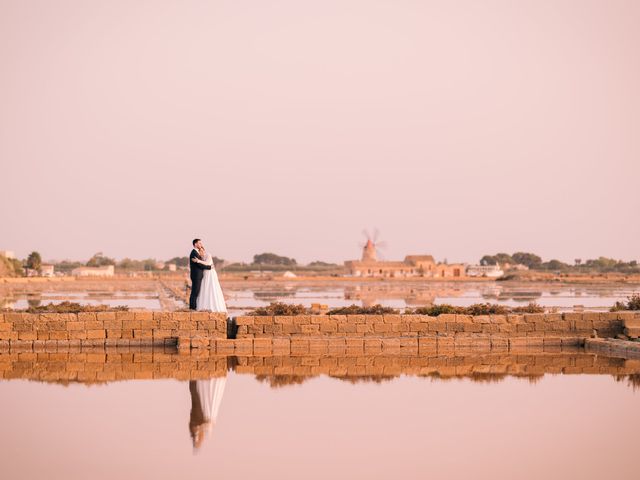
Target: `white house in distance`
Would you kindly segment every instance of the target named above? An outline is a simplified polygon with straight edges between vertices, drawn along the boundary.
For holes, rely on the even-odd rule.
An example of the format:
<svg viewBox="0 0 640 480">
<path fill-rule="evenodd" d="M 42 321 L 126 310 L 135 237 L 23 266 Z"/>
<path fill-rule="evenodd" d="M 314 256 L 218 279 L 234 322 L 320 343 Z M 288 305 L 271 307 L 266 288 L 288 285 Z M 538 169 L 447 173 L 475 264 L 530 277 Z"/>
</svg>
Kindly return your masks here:
<svg viewBox="0 0 640 480">
<path fill-rule="evenodd" d="M 40 271 L 40 275 L 44 277 L 53 277 L 55 273 L 54 265 L 50 264 L 42 264 L 41 267 Z"/>
<path fill-rule="evenodd" d="M 110 277 L 114 276 L 115 270 L 113 265 L 106 265 L 108 266 L 96 267 L 88 267 L 84 266 L 73 269 L 71 273 L 73 276 L 86 277 Z"/>
<path fill-rule="evenodd" d="M 469 265 L 466 271 L 466 275 L 470 277 L 480 277 L 497 278 L 503 276 L 504 272 L 499 265 Z"/>
</svg>

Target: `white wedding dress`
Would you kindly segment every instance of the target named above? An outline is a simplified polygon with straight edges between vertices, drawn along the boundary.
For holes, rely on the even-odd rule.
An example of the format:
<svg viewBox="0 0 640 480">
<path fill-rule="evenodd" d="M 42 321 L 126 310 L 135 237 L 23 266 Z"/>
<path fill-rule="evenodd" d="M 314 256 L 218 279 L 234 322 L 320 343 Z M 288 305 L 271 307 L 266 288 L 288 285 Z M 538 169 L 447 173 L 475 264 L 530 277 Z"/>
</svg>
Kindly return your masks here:
<svg viewBox="0 0 640 480">
<path fill-rule="evenodd" d="M 212 265 L 211 270 L 204 270 L 200 291 L 196 301 L 197 311 L 223 312 L 227 311 L 223 294 L 214 265 L 213 264 L 212 257 L 208 252 L 203 260 L 206 265 Z"/>
</svg>

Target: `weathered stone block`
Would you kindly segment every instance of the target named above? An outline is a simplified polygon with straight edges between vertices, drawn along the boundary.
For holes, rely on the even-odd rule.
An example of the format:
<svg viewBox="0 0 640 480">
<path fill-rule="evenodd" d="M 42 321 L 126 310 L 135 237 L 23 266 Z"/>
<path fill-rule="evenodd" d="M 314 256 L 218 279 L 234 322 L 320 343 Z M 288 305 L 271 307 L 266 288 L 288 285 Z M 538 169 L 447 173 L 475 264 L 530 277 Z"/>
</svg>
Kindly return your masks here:
<svg viewBox="0 0 640 480">
<path fill-rule="evenodd" d="M 93 339 L 105 339 L 106 337 L 106 333 L 104 329 L 99 329 L 101 330 L 87 330 L 86 333 L 86 337 L 88 340 Z M 80 338 L 75 336 L 72 338 Z M 69 332 L 70 334 L 73 332 Z"/>
<path fill-rule="evenodd" d="M 18 331 L 18 339 L 22 341 L 30 341 L 37 340 L 37 332 L 33 331 Z"/>
<path fill-rule="evenodd" d="M 254 316 L 254 324 L 257 325 L 266 325 L 274 323 L 274 318 L 276 317 L 268 316 Z"/>
<path fill-rule="evenodd" d="M 110 321 L 115 321 L 116 319 L 116 312 L 98 312 L 96 315 L 96 319 L 101 322 Z"/>
<path fill-rule="evenodd" d="M 347 318 L 346 323 L 349 324 L 366 323 L 366 315 L 347 315 L 346 318 Z M 342 322 L 339 325 L 340 328 L 340 325 Z"/>
<path fill-rule="evenodd" d="M 89 321 L 93 321 L 97 320 L 97 314 L 94 312 L 79 312 L 77 315 L 77 321 L 85 322 Z"/>
<path fill-rule="evenodd" d="M 478 333 L 482 332 L 482 324 L 470 323 L 463 323 L 463 331 L 466 333 Z M 506 323 L 502 325 L 508 325 Z"/>
<path fill-rule="evenodd" d="M 507 316 L 505 315 L 490 315 L 490 322 L 494 324 L 502 324 L 507 323 Z"/>
<path fill-rule="evenodd" d="M 365 323 L 363 324 L 356 324 L 356 333 L 360 334 L 373 333 L 374 325 Z"/>
<path fill-rule="evenodd" d="M 49 339 L 54 340 L 68 340 L 69 338 L 69 332 L 67 331 L 53 331 L 49 332 Z"/>
<path fill-rule="evenodd" d="M 254 318 L 256 317 L 250 316 L 237 316 L 239 317 L 235 317 L 236 325 L 240 326 L 253 325 L 254 323 Z M 282 323 L 281 319 L 285 317 L 275 317 L 274 319 L 275 323 Z"/>
<path fill-rule="evenodd" d="M 302 324 L 301 326 L 300 324 L 301 332 L 302 334 L 307 335 L 315 335 L 319 334 L 320 330 L 320 325 L 316 324 Z"/>
<path fill-rule="evenodd" d="M 449 321 L 451 322 L 446 322 L 446 331 L 449 332 L 460 332 L 464 331 L 465 325 L 464 323 L 453 321 Z"/>
<path fill-rule="evenodd" d="M 624 327 L 629 328 L 640 328 L 640 314 L 633 314 L 636 312 L 631 312 L 632 314 L 633 315 L 625 316 L 621 319 Z"/>
<path fill-rule="evenodd" d="M 140 320 L 122 320 L 122 326 L 123 330 L 130 330 L 139 329 L 141 328 L 141 324 Z"/>
<path fill-rule="evenodd" d="M 196 336 L 196 337 L 191 338 L 190 342 L 191 348 L 208 348 L 210 344 L 210 342 L 209 338 L 200 336 Z"/>
<path fill-rule="evenodd" d="M 378 334 L 382 334 L 389 333 L 393 331 L 393 326 L 397 325 L 401 325 L 399 324 L 383 323 L 373 324 L 373 331 Z M 340 324 L 338 327 L 340 333 Z"/>
<path fill-rule="evenodd" d="M 349 323 L 338 323 L 338 333 L 356 333 L 356 323 L 349 320 Z M 389 326 L 381 323 L 374 326 L 375 331 L 379 332 L 378 328 L 384 328 Z M 349 318 L 352 316 L 348 316 Z"/>
<path fill-rule="evenodd" d="M 404 326 L 408 327 L 408 331 L 410 332 L 419 333 L 424 333 L 429 331 L 429 326 L 427 322 L 411 322 L 407 324 L 393 324 L 392 327 L 400 326 Z"/>
<path fill-rule="evenodd" d="M 172 312 L 171 314 L 171 318 L 179 322 L 188 321 L 190 321 L 191 317 L 191 312 Z M 189 345 L 190 347 L 190 343 L 189 341 Z"/>
</svg>

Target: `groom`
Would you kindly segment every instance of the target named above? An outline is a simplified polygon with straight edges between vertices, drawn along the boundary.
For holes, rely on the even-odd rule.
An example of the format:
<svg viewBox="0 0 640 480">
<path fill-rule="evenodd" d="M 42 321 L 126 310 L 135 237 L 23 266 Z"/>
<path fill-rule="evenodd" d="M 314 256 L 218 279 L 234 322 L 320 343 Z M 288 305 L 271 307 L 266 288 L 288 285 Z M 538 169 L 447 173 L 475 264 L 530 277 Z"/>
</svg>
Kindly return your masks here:
<svg viewBox="0 0 640 480">
<path fill-rule="evenodd" d="M 202 264 L 193 260 L 196 259 L 203 260 L 199 252 L 204 248 L 200 239 L 194 239 L 192 243 L 194 247 L 190 255 L 190 274 L 192 285 L 189 303 L 189 308 L 192 310 L 196 310 L 197 306 L 197 299 L 200 291 L 204 270 L 210 270 L 211 266 Z"/>
</svg>

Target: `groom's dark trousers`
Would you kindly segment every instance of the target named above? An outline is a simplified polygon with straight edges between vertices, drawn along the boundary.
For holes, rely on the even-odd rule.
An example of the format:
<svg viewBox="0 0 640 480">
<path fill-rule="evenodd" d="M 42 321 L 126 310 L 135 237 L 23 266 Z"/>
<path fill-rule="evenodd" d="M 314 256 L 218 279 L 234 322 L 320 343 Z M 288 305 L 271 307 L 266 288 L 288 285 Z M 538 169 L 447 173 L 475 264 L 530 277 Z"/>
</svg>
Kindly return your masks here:
<svg viewBox="0 0 640 480">
<path fill-rule="evenodd" d="M 190 310 L 196 310 L 197 306 L 196 304 L 198 295 L 200 291 L 204 270 L 210 270 L 211 266 L 201 264 L 194 261 L 194 259 L 201 259 L 201 258 L 196 249 L 193 249 L 190 255 L 190 275 L 192 284 L 189 305 Z"/>
</svg>

